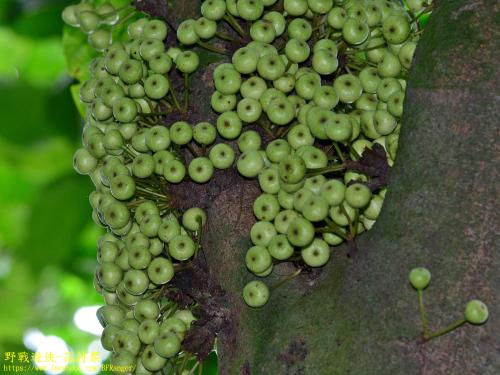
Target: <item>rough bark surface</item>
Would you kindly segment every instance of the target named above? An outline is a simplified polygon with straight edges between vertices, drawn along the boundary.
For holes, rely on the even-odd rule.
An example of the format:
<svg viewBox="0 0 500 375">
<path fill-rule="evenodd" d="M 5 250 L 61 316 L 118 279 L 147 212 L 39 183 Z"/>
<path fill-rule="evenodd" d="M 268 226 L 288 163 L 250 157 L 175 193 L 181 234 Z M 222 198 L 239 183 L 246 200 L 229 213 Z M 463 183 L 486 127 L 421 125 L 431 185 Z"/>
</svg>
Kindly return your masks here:
<svg viewBox="0 0 500 375">
<path fill-rule="evenodd" d="M 435 11 L 416 52 L 416 59 L 409 80 L 398 157 L 390 176 L 391 184 L 383 211 L 373 230 L 359 237 L 356 256 L 346 258 L 347 247 L 335 248 L 332 261 L 320 272 L 301 275 L 285 286 L 273 292 L 269 303 L 262 309 L 248 309 L 241 299 L 241 289 L 252 277 L 244 268 L 244 254 L 249 245 L 249 230 L 254 221 L 251 206 L 258 192 L 258 186 L 233 174 L 218 173 L 213 181 L 201 187 L 185 186 L 177 192 L 177 202 L 206 207 L 209 216 L 204 245 L 210 273 L 225 292 L 221 307 L 230 312 L 218 337 L 219 371 L 221 375 L 300 375 L 347 375 L 417 375 L 487 375 L 500 374 L 500 254 L 498 202 L 499 192 L 499 109 L 498 2 L 490 0 L 441 1 L 437 2 Z M 421 328 L 418 316 L 417 295 L 406 280 L 409 270 L 417 265 L 431 269 L 433 279 L 424 296 L 432 330 L 437 329 L 460 317 L 467 300 L 477 297 L 489 305 L 490 320 L 483 326 L 467 325 L 447 335 L 424 344 L 419 339 Z M 196 104 L 208 114 L 209 97 L 203 95 L 210 90 L 210 68 L 195 77 L 203 87 L 195 96 Z M 175 8 L 175 19 L 195 14 L 199 3 L 191 0 L 169 2 L 182 5 Z M 160 1 L 137 1 L 149 4 L 148 13 L 163 15 L 158 9 L 166 5 Z M 274 280 L 291 271 L 284 266 L 277 267 L 269 279 Z"/>
</svg>

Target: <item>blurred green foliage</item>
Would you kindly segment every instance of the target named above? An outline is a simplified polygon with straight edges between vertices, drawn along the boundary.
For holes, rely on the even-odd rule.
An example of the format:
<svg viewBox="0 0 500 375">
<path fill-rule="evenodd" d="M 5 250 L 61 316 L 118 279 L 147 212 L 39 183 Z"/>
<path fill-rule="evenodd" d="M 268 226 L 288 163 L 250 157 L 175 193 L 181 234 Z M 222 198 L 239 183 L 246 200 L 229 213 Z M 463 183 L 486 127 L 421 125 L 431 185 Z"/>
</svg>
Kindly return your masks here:
<svg viewBox="0 0 500 375">
<path fill-rule="evenodd" d="M 84 111 L 78 99 L 79 82 L 88 78 L 88 63 L 97 54 L 86 44 L 86 36 L 79 31 L 63 26 L 60 15 L 64 7 L 74 2 L 70 0 L 0 0 L 0 101 L 2 108 L 0 115 L 0 217 L 0 325 L 0 364 L 4 359 L 4 352 L 31 351 L 23 345 L 23 334 L 30 328 L 37 328 L 45 335 L 60 336 L 74 352 L 87 350 L 89 343 L 97 338 L 92 334 L 80 331 L 73 322 L 73 315 L 80 307 L 102 304 L 102 299 L 93 289 L 93 273 L 95 266 L 96 241 L 102 232 L 91 220 L 91 210 L 87 198 L 92 186 L 89 178 L 76 175 L 72 168 L 72 154 L 79 147 Z M 204 365 L 204 374 L 217 374 L 217 358 L 214 352 Z M 124 32 L 123 28 L 114 33 L 115 40 L 121 38 Z M 121 5 L 128 0 L 115 0 L 114 5 Z"/>
<path fill-rule="evenodd" d="M 62 25 L 60 14 L 63 8 L 72 2 L 65 0 L 43 0 L 37 1 L 1 0 L 0 8 L 0 100 L 2 104 L 0 134 L 0 301 L 0 354 L 10 351 L 30 350 L 23 347 L 23 334 L 29 327 L 36 327 L 46 335 L 59 335 L 74 350 L 85 350 L 95 336 L 80 331 L 73 322 L 73 314 L 79 307 L 100 304 L 101 299 L 92 288 L 92 274 L 95 263 L 95 243 L 101 231 L 93 225 L 90 216 L 91 212 L 87 198 L 91 185 L 87 178 L 74 174 L 71 163 L 72 155 L 80 140 L 81 120 L 69 89 L 73 80 L 68 76 L 61 39 Z"/>
</svg>

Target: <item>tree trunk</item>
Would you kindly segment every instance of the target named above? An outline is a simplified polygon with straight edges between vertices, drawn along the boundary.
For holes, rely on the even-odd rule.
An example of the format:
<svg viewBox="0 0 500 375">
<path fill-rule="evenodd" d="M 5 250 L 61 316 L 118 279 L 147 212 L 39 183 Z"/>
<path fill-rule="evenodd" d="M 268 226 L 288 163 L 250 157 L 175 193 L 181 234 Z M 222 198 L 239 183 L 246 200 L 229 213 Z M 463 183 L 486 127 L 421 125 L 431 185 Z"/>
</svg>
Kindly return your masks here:
<svg viewBox="0 0 500 375">
<path fill-rule="evenodd" d="M 346 246 L 337 247 L 329 264 L 320 271 L 301 275 L 272 293 L 269 303 L 259 310 L 246 307 L 241 296 L 244 283 L 254 278 L 244 267 L 244 254 L 250 245 L 249 230 L 253 223 L 252 202 L 259 193 L 256 183 L 241 178 L 232 172 L 218 173 L 213 182 L 201 187 L 184 185 L 175 198 L 189 206 L 198 204 L 207 208 L 209 217 L 204 244 L 210 274 L 225 291 L 220 308 L 230 312 L 218 337 L 219 373 L 223 375 L 296 375 L 447 374 L 487 375 L 500 374 L 500 266 L 498 226 L 499 171 L 498 120 L 499 99 L 498 80 L 498 2 L 490 0 L 441 1 L 436 4 L 435 11 L 419 44 L 408 84 L 398 158 L 391 172 L 391 183 L 381 215 L 373 229 L 358 238 L 356 254 L 348 259 Z M 466 301 L 478 297 L 489 306 L 490 320 L 482 326 L 466 325 L 442 337 L 423 343 L 418 312 L 417 295 L 408 282 L 408 272 L 415 266 L 425 266 L 432 271 L 432 281 L 424 294 L 431 329 L 437 329 L 462 316 Z M 276 268 L 269 279 L 272 283 L 293 270 L 285 265 Z M 198 101 L 207 115 L 209 97 L 200 97 Z M 195 12 L 198 1 L 182 1 L 191 4 Z M 198 73 L 205 78 L 209 70 Z"/>
</svg>

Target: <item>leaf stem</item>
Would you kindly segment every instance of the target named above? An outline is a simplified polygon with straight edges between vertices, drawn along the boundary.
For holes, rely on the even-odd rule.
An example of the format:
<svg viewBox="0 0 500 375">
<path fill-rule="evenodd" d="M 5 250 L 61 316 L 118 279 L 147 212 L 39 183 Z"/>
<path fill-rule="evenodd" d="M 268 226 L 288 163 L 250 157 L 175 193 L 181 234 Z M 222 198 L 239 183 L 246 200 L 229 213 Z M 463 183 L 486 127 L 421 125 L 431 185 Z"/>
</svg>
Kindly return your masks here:
<svg viewBox="0 0 500 375">
<path fill-rule="evenodd" d="M 426 318 L 425 309 L 425 307 L 423 301 L 423 290 L 419 288 L 418 293 L 419 313 L 423 328 L 423 337 L 427 337 L 429 334 L 428 326 L 428 322 Z"/>
<path fill-rule="evenodd" d="M 342 164 L 335 165 L 328 167 L 316 169 L 310 169 L 308 173 L 306 173 L 306 177 L 314 177 L 312 176 L 320 175 L 343 170 L 346 169 L 346 164 L 342 163 Z"/>
<path fill-rule="evenodd" d="M 301 267 L 294 272 L 291 274 L 284 277 L 279 281 L 275 284 L 271 285 L 269 288 L 269 290 L 274 290 L 280 287 L 294 278 L 299 275 L 302 271 Z"/>
<path fill-rule="evenodd" d="M 195 258 L 197 254 L 201 247 L 201 243 L 203 232 L 203 226 L 201 217 L 197 217 L 197 221 L 199 225 L 200 230 L 199 228 L 197 235 L 196 247 L 195 256 Z"/>
<path fill-rule="evenodd" d="M 419 18 L 426 13 L 427 13 L 433 9 L 433 3 L 432 3 L 418 13 L 413 15 L 410 19 L 410 24 L 416 21 L 418 21 Z"/>
<path fill-rule="evenodd" d="M 355 160 L 359 160 L 361 157 L 361 156 L 349 143 L 349 151 L 355 156 Z"/>
<path fill-rule="evenodd" d="M 227 12 L 225 16 L 223 18 L 241 37 L 245 38 L 247 34 L 246 33 L 241 26 L 231 14 Z"/>
<path fill-rule="evenodd" d="M 158 193 L 152 191 L 138 186 L 136 186 L 136 190 L 140 191 L 144 193 L 159 197 L 163 199 L 168 199 L 165 195 Z"/>
<path fill-rule="evenodd" d="M 196 361 L 195 365 L 192 367 L 188 374 L 189 375 L 193 375 L 196 369 L 200 364 L 200 362 L 198 361 Z"/>
<path fill-rule="evenodd" d="M 145 118 L 150 117 L 160 116 L 169 114 L 168 110 L 163 112 L 158 112 L 142 113 L 138 116 Z"/>
<path fill-rule="evenodd" d="M 345 163 L 345 159 L 342 152 L 341 151 L 337 143 L 338 142 L 333 142 L 333 146 L 335 149 L 335 150 L 339 157 L 343 165 Z"/>
<path fill-rule="evenodd" d="M 222 55 L 226 55 L 226 50 L 218 48 L 208 43 L 200 41 L 198 41 L 197 44 L 200 47 L 212 52 L 217 53 Z"/>
<path fill-rule="evenodd" d="M 239 43 L 239 41 L 226 34 L 218 32 L 217 31 L 215 35 L 219 38 L 223 40 L 230 41 L 232 43 Z"/>
<path fill-rule="evenodd" d="M 262 117 L 261 116 L 261 120 L 256 123 L 272 138 L 270 139 L 274 140 L 275 139 L 275 135 L 271 130 L 268 125 L 267 121 L 262 121 Z"/>
<path fill-rule="evenodd" d="M 179 110 L 181 110 L 181 108 L 178 100 L 174 90 L 173 89 L 172 85 L 170 81 L 169 79 L 170 87 L 169 91 L 172 97 L 173 103 L 174 101 L 174 106 Z"/>
<path fill-rule="evenodd" d="M 120 12 L 128 8 L 134 9 L 133 8 L 130 4 L 128 4 L 121 7 L 117 8 L 112 11 L 98 15 L 103 19 L 108 17 L 112 15 Z"/>
<path fill-rule="evenodd" d="M 115 28 L 123 23 L 134 16 L 135 16 L 136 13 L 134 9 L 132 12 L 128 14 L 124 17 L 118 20 L 118 22 L 111 26 L 111 29 L 114 30 Z"/>
<path fill-rule="evenodd" d="M 354 236 L 355 232 L 353 222 L 350 217 L 343 203 L 342 202 L 339 206 L 342 212 L 346 217 L 348 221 L 349 229 L 350 234 L 351 232 L 351 236 Z"/>
<path fill-rule="evenodd" d="M 357 49 L 349 50 L 345 51 L 344 53 L 348 55 L 353 55 L 359 52 L 366 52 L 380 48 L 385 47 L 387 43 L 383 43 L 378 45 L 363 49 L 355 50 Z"/>
<path fill-rule="evenodd" d="M 438 337 L 450 332 L 466 323 L 467 322 L 465 318 L 460 318 L 448 326 L 438 331 L 429 333 L 426 337 L 425 335 L 424 338 L 427 341 L 434 338 Z"/>
<path fill-rule="evenodd" d="M 185 73 L 184 74 L 184 102 L 183 111 L 186 112 L 188 111 L 189 105 L 189 74 Z"/>
<path fill-rule="evenodd" d="M 123 145 L 122 148 L 133 160 L 137 155 L 126 145 Z"/>
<path fill-rule="evenodd" d="M 179 371 L 179 372 L 181 375 L 184 370 L 188 361 L 190 356 L 188 355 L 187 354 L 184 358 L 183 363 L 182 361 L 181 367 Z"/>
<path fill-rule="evenodd" d="M 355 217 L 353 223 L 353 230 L 351 231 L 351 235 L 354 239 L 357 236 L 358 232 L 358 228 L 359 218 L 360 214 L 359 209 L 355 209 Z"/>
<path fill-rule="evenodd" d="M 335 223 L 330 219 L 329 218 L 325 218 L 325 221 L 328 225 L 329 229 L 331 229 L 331 232 L 329 233 L 332 233 L 340 237 L 346 241 L 348 240 L 348 237 L 343 232 L 342 228 Z"/>
</svg>

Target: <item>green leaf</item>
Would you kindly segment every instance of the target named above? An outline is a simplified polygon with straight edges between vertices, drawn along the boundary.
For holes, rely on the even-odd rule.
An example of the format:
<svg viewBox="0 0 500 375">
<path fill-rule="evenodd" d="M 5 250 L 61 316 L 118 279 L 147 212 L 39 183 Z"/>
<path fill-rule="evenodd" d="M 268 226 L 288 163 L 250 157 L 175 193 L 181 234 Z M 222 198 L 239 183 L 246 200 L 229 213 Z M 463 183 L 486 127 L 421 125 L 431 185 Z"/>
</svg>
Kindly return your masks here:
<svg viewBox="0 0 500 375">
<path fill-rule="evenodd" d="M 84 225 L 88 222 L 91 210 L 87 197 L 92 188 L 88 177 L 73 175 L 59 180 L 43 189 L 34 204 L 31 218 L 29 222 L 27 240 L 21 252 L 35 269 L 47 264 L 57 264 L 66 265 L 71 263 L 75 256 L 79 245 L 79 235 Z"/>
<path fill-rule="evenodd" d="M 65 69 L 65 62 L 62 47 L 59 38 L 55 37 L 38 40 L 34 40 L 30 38 L 16 34 L 11 30 L 6 28 L 0 27 L 0 57 L 0 77 L 15 80 L 20 79 L 33 85 L 45 87 L 49 86 L 53 86 L 55 81 L 64 75 Z"/>
<path fill-rule="evenodd" d="M 30 206 L 38 191 L 46 184 L 66 174 L 72 170 L 71 159 L 74 147 L 72 143 L 62 138 L 53 139 L 49 141 L 41 142 L 29 147 L 12 144 L 0 138 L 0 188 L 0 248 L 4 246 L 15 250 L 22 244 L 27 232 L 27 225 L 31 210 Z"/>
<path fill-rule="evenodd" d="M 6 157 L 6 154 L 12 154 L 14 149 L 0 139 L 0 181 L 3 181 L 0 185 L 0 204 L 12 203 L 15 204 L 29 202 L 33 196 L 36 188 L 28 176 L 26 176 L 19 171 L 19 164 L 14 161 L 12 157 Z"/>
<path fill-rule="evenodd" d="M 42 141 L 32 146 L 25 148 L 24 152 L 20 153 L 17 158 L 18 162 L 18 173 L 24 175 L 34 184 L 40 185 L 50 182 L 59 177 L 72 171 L 72 158 L 74 151 L 74 145 L 63 138 L 54 138 L 48 141 Z"/>
<path fill-rule="evenodd" d="M 70 90 L 73 101 L 79 112 L 82 118 L 85 118 L 86 110 L 86 106 L 81 102 L 80 97 L 80 89 L 82 85 L 81 83 L 77 83 L 79 84 L 75 84 L 71 85 Z"/>
<path fill-rule="evenodd" d="M 20 9 L 20 4 L 15 0 L 4 0 L 0 1 L 0 24 L 5 25 L 12 21 L 12 18 L 17 14 L 21 13 L 19 7 Z"/>
<path fill-rule="evenodd" d="M 5 278 L 0 278 L 0 300 L 5 302 L 6 308 L 0 309 L 0 332 L 2 332 L 0 339 L 0 350 L 3 345 L 1 343 L 7 341 L 18 342 L 25 328 L 30 311 L 30 305 L 26 302 L 31 299 L 38 286 L 33 279 L 33 275 L 26 263 L 18 259 L 14 259 L 7 253 L 0 252 L 0 256 L 8 258 L 10 263 L 9 269 Z M 14 349 L 10 348 L 3 348 L 11 351 Z"/>
<path fill-rule="evenodd" d="M 105 233 L 104 229 L 98 226 L 89 217 L 89 221 L 86 226 L 82 228 L 79 239 L 79 242 L 81 250 L 80 252 L 81 254 L 90 258 L 95 262 L 97 249 L 96 245 L 100 237 Z"/>
<path fill-rule="evenodd" d="M 43 1 L 39 1 L 34 7 L 30 7 L 23 12 L 18 12 L 14 20 L 10 21 L 10 25 L 17 33 L 29 36 L 33 38 L 44 38 L 48 36 L 58 36 L 60 35 L 63 22 L 61 17 L 61 13 L 66 6 L 76 2 L 72 0 L 66 0 L 50 1 L 45 0 Z"/>
<path fill-rule="evenodd" d="M 32 199 L 35 192 L 35 188 L 29 180 L 19 173 L 13 165 L 0 157 L 0 181 L 3 181 L 0 185 L 0 248 L 7 248 L 14 249 L 20 246 L 25 235 L 25 230 L 30 211 L 29 203 Z"/>
<path fill-rule="evenodd" d="M 78 29 L 67 26 L 65 26 L 63 32 L 63 48 L 69 73 L 73 77 L 82 82 L 90 78 L 89 65 L 90 61 L 98 55 L 97 52 L 90 47 L 87 42 L 87 36 Z"/>
<path fill-rule="evenodd" d="M 218 364 L 217 355 L 215 352 L 212 352 L 205 360 L 203 363 L 203 375 L 216 375 L 218 374 L 217 367 L 218 369 Z"/>
<path fill-rule="evenodd" d="M 79 117 L 75 108 L 69 90 L 55 90 L 33 86 L 23 82 L 0 84 L 0 101 L 5 109 L 2 113 L 2 126 L 0 126 L 0 137 L 19 143 L 29 143 L 55 135 L 64 135 L 74 140 L 78 138 L 81 130 L 79 123 Z"/>
<path fill-rule="evenodd" d="M 25 228 L 29 217 L 30 209 L 28 204 L 24 203 L 0 203 L 0 248 L 16 248 L 20 246 L 25 235 Z"/>
</svg>

